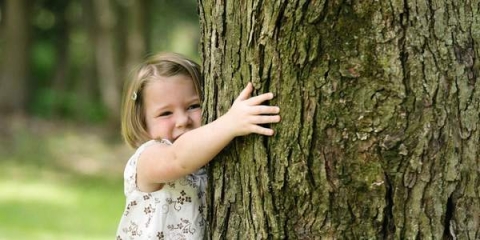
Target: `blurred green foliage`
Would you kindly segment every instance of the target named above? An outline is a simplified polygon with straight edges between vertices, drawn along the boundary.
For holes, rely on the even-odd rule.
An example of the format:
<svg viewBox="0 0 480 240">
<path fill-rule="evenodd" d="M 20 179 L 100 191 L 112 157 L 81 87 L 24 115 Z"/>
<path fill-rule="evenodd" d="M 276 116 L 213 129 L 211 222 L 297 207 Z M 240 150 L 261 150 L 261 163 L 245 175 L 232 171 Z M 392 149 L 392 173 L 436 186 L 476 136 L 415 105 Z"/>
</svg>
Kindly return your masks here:
<svg viewBox="0 0 480 240">
<path fill-rule="evenodd" d="M 109 113 L 102 100 L 98 66 L 96 62 L 94 44 L 99 35 L 98 20 L 94 10 L 95 0 L 34 0 L 29 2 L 31 22 L 29 68 L 30 72 L 27 87 L 28 100 L 26 108 L 29 114 L 48 119 L 69 119 L 84 122 L 102 122 L 106 120 Z M 143 5 L 141 18 L 145 20 L 143 38 L 138 40 L 146 42 L 146 50 L 140 54 L 146 56 L 162 51 L 172 51 L 184 54 L 199 61 L 198 44 L 200 31 L 197 13 L 197 4 L 195 0 L 137 0 Z M 129 18 L 133 13 L 130 11 L 136 2 L 129 0 L 110 0 L 109 5 L 114 14 L 113 25 L 114 43 L 118 75 L 118 91 L 120 91 L 128 71 L 126 63 L 129 57 L 126 51 L 127 37 L 131 34 Z M 4 17 L 7 1 L 0 1 L 0 33 L 4 25 Z M 0 54 L 5 46 L 4 36 L 0 34 Z"/>
<path fill-rule="evenodd" d="M 48 119 L 61 117 L 63 119 L 78 120 L 76 121 L 95 123 L 102 123 L 106 118 L 107 109 L 96 101 L 89 99 L 79 97 L 75 92 L 59 92 L 48 88 L 37 89 L 37 93 L 34 97 L 30 110 L 33 115 Z"/>
</svg>

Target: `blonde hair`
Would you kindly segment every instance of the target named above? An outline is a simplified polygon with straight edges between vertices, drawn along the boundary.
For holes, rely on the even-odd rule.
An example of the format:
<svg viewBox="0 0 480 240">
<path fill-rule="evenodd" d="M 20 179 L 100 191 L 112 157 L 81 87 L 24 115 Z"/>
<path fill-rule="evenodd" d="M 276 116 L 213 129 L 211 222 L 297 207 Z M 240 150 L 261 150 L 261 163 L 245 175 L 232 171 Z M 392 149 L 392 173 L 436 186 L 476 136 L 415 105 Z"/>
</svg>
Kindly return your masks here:
<svg viewBox="0 0 480 240">
<path fill-rule="evenodd" d="M 142 94 L 145 86 L 150 82 L 157 80 L 161 77 L 169 77 L 179 75 L 184 75 L 190 77 L 194 84 L 195 90 L 202 101 L 202 94 L 203 80 L 201 73 L 200 66 L 196 63 L 179 54 L 173 53 L 160 53 L 149 58 L 135 71 L 134 75 L 128 83 L 127 81 L 123 97 L 121 119 L 121 132 L 124 139 L 129 146 L 136 148 L 145 142 L 151 139 L 147 131 L 145 121 L 145 112 Z"/>
</svg>

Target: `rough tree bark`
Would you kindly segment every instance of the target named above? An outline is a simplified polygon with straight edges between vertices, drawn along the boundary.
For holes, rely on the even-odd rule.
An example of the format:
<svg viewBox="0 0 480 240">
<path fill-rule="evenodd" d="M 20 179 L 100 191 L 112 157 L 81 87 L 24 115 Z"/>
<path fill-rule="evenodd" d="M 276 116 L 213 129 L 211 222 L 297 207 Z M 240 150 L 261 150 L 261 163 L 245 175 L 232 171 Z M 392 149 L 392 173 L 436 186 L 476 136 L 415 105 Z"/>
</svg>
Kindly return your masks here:
<svg viewBox="0 0 480 240">
<path fill-rule="evenodd" d="M 202 58 L 205 76 L 204 113 L 208 122 L 226 112 L 234 99 L 247 82 L 252 81 L 258 92 L 272 91 L 277 97 L 271 102 L 281 107 L 282 123 L 274 126 L 277 135 L 270 138 L 255 136 L 237 139 L 209 165 L 209 239 L 440 239 L 445 238 L 480 239 L 479 123 L 480 93 L 479 89 L 480 1 L 396 1 L 307 0 L 273 1 L 251 0 L 238 1 L 198 0 L 202 31 Z"/>
</svg>

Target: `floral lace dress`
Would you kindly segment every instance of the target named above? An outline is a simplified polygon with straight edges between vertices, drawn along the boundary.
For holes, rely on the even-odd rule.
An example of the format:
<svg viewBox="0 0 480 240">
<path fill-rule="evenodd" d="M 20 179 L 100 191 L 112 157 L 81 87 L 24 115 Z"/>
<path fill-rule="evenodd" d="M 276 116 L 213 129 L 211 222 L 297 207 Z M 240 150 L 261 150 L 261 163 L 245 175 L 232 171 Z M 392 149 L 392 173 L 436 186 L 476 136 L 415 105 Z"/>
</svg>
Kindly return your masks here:
<svg viewBox="0 0 480 240">
<path fill-rule="evenodd" d="M 136 176 L 137 162 L 138 158 L 145 148 L 153 144 L 172 144 L 167 140 L 157 141 L 153 140 L 141 145 L 127 163 L 124 174 L 125 194 L 127 199 L 126 206 L 117 231 L 117 240 L 150 239 L 202 239 L 204 234 L 205 222 L 204 212 L 205 206 L 205 191 L 207 179 L 206 173 L 203 168 L 194 173 L 170 183 L 166 183 L 162 189 L 158 191 L 149 193 L 141 192 L 136 185 Z"/>
</svg>

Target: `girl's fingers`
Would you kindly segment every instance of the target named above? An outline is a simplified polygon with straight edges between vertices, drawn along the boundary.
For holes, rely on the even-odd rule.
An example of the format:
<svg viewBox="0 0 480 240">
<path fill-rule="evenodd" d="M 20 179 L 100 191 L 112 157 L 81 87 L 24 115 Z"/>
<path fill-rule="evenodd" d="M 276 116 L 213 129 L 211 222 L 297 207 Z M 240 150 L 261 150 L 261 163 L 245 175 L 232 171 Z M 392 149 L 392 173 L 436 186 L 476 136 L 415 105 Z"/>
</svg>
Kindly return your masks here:
<svg viewBox="0 0 480 240">
<path fill-rule="evenodd" d="M 274 131 L 271 129 L 263 127 L 257 125 L 256 127 L 255 125 L 253 130 L 252 128 L 252 132 L 258 134 L 262 135 L 271 136 L 274 134 Z"/>
<path fill-rule="evenodd" d="M 250 81 L 245 88 L 244 88 L 235 101 L 240 101 L 249 99 L 253 90 L 252 82 L 251 84 Z"/>
<path fill-rule="evenodd" d="M 253 87 L 252 83 L 248 83 L 248 85 L 242 91 L 239 95 L 235 101 L 236 102 L 235 113 L 245 116 L 245 117 L 238 118 L 246 120 L 244 127 L 246 127 L 245 130 L 248 130 L 244 134 L 254 133 L 267 136 L 272 136 L 275 130 L 262 126 L 262 124 L 266 124 L 277 123 L 281 121 L 279 114 L 281 109 L 277 106 L 260 105 L 264 102 L 273 99 L 274 96 L 273 93 L 265 93 L 257 96 L 251 97 L 253 91 Z"/>
<path fill-rule="evenodd" d="M 253 124 L 262 124 L 277 123 L 281 121 L 281 117 L 278 115 L 258 115 L 260 116 L 255 116 L 253 119 Z"/>
<path fill-rule="evenodd" d="M 276 106 L 270 106 L 260 105 L 258 106 L 254 106 L 252 112 L 252 113 L 256 115 L 267 114 L 277 114 L 280 112 L 280 108 Z"/>
<path fill-rule="evenodd" d="M 247 100 L 249 105 L 258 105 L 265 101 L 273 99 L 274 96 L 273 93 L 265 93 L 260 95 L 252 97 Z"/>
<path fill-rule="evenodd" d="M 251 95 L 253 91 L 253 85 L 250 81 L 235 100 L 236 101 L 246 101 L 247 104 L 252 105 L 258 105 L 265 101 L 273 99 L 274 96 L 273 93 L 265 93 L 257 96 L 251 97 Z"/>
</svg>

